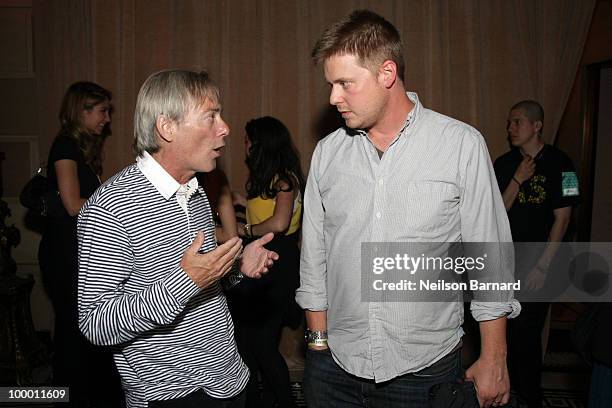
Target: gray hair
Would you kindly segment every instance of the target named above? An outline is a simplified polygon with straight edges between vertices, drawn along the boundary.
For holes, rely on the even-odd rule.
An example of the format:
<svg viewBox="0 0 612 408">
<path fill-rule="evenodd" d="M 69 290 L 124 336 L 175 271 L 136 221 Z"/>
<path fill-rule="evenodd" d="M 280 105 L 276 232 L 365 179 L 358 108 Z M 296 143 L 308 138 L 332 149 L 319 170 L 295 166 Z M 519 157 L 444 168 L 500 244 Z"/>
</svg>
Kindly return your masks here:
<svg viewBox="0 0 612 408">
<path fill-rule="evenodd" d="M 207 101 L 217 104 L 220 100 L 220 92 L 205 70 L 199 73 L 181 70 L 163 70 L 150 75 L 144 82 L 140 89 L 137 100 L 134 117 L 134 151 L 140 157 L 144 152 L 155 153 L 160 149 L 159 141 L 156 130 L 156 120 L 162 115 L 169 119 L 178 123 L 182 121 L 190 109 L 199 107 Z"/>
</svg>

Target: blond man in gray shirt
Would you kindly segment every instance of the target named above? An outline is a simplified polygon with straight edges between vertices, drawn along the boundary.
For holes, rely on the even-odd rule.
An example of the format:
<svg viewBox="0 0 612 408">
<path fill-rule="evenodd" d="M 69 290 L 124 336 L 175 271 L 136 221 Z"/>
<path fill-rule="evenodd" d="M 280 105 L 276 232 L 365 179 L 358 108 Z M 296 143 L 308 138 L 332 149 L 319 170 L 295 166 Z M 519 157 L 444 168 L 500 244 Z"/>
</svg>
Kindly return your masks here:
<svg viewBox="0 0 612 408">
<path fill-rule="evenodd" d="M 512 242 L 507 217 L 483 138 L 474 128 L 423 107 L 415 93 L 405 92 L 402 47 L 398 31 L 385 19 L 369 11 L 357 11 L 326 30 L 313 49 L 313 60 L 323 65 L 325 78 L 330 86 L 330 103 L 338 109 L 346 125 L 324 138 L 314 151 L 305 193 L 301 266 L 301 285 L 297 292 L 297 301 L 306 310 L 308 347 L 304 382 L 308 407 L 428 407 L 428 390 L 434 384 L 461 378 L 460 353 L 464 304 L 459 300 L 448 302 L 375 302 L 361 297 L 361 244 L 365 242 Z M 503 405 L 508 401 L 510 387 L 506 365 L 506 319 L 519 313 L 520 305 L 511 296 L 504 301 L 471 303 L 471 312 L 480 325 L 482 345 L 480 358 L 465 372 L 465 377 L 474 382 L 479 402 L 484 407 Z M 503 274 L 511 274 L 513 253 L 501 251 L 497 268 Z"/>
</svg>

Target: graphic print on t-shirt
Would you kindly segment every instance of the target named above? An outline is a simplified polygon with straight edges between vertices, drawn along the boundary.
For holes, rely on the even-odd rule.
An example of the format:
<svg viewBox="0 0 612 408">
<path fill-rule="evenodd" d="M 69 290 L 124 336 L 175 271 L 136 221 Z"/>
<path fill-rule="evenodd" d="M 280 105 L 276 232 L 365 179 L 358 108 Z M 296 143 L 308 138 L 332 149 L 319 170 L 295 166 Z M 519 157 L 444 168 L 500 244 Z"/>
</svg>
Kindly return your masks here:
<svg viewBox="0 0 612 408">
<path fill-rule="evenodd" d="M 540 204 L 545 201 L 547 196 L 545 187 L 546 177 L 543 175 L 534 175 L 529 181 L 528 185 L 526 189 L 521 188 L 518 194 L 518 200 L 520 204 L 530 203 L 531 204 Z"/>
</svg>

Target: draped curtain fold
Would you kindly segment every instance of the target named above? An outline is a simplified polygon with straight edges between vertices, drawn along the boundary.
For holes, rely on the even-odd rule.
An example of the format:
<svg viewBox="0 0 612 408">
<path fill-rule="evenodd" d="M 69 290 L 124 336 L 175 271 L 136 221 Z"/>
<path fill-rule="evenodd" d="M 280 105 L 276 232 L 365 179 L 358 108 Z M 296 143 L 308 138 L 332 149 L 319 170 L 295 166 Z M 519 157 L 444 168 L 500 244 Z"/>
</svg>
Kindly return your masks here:
<svg viewBox="0 0 612 408">
<path fill-rule="evenodd" d="M 595 3 L 591 2 L 559 1 L 550 0 L 537 3 L 528 0 L 516 1 L 514 6 L 517 17 L 521 46 L 526 56 L 525 62 L 534 98 L 543 105 L 545 111 L 544 136 L 550 143 L 554 142 L 557 132 L 573 83 L 584 46 Z"/>
<path fill-rule="evenodd" d="M 33 13 L 34 47 L 34 61 L 37 84 L 38 101 L 37 112 L 41 137 L 40 150 L 40 156 L 45 162 L 51 141 L 56 134 L 59 126 L 58 113 L 62 96 L 66 89 L 71 83 L 79 80 L 92 78 L 94 66 L 94 55 L 92 47 L 92 21 L 91 2 L 87 0 L 65 0 L 60 2 L 40 0 L 35 0 L 32 5 Z"/>
<path fill-rule="evenodd" d="M 239 0 L 94 0 L 53 2 L 40 0 L 35 6 L 47 21 L 39 23 L 38 31 L 43 37 L 44 46 L 37 48 L 38 65 L 45 67 L 40 86 L 54 117 L 64 88 L 73 80 L 86 78 L 99 82 L 113 91 L 116 111 L 113 121 L 113 136 L 106 145 L 105 177 L 131 162 L 132 124 L 133 110 L 139 86 L 150 73 L 165 68 L 208 69 L 222 90 L 225 118 L 233 129 L 222 165 L 235 188 L 242 188 L 245 178 L 243 131 L 245 121 L 264 114 L 276 116 L 287 124 L 301 153 L 304 170 L 308 168 L 311 154 L 317 140 L 338 123 L 338 118 L 328 106 L 328 90 L 320 68 L 314 68 L 310 60 L 310 49 L 325 27 L 356 8 L 369 8 L 388 18 L 400 31 L 405 45 L 406 87 L 417 92 L 426 106 L 467 122 L 482 131 L 494 158 L 507 150 L 505 124 L 509 106 L 522 99 L 537 99 L 546 111 L 545 138 L 553 142 L 577 70 L 596 0 L 483 0 L 363 1 Z M 55 130 L 56 125 L 47 113 L 40 125 Z"/>
</svg>

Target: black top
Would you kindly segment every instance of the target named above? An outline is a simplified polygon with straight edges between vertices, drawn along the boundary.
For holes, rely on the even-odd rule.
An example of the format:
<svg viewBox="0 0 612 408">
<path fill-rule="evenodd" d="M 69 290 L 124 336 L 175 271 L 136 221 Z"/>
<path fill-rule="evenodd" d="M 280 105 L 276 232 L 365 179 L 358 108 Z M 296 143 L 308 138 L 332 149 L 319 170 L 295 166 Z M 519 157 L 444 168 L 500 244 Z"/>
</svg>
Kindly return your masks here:
<svg viewBox="0 0 612 408">
<path fill-rule="evenodd" d="M 90 197 L 100 185 L 100 180 L 88 164 L 86 164 L 83 153 L 74 139 L 66 135 L 59 135 L 54 141 L 51 147 L 47 163 L 47 175 L 50 182 L 57 188 L 57 177 L 54 164 L 57 161 L 66 159 L 75 161 L 77 164 L 77 171 L 80 188 L 80 197 L 86 199 Z"/>
<path fill-rule="evenodd" d="M 513 239 L 516 242 L 546 242 L 554 221 L 553 210 L 577 205 L 580 201 L 578 179 L 573 164 L 567 155 L 558 149 L 550 145 L 545 145 L 535 158 L 536 167 L 534 175 L 522 184 L 518 194 L 511 208 L 508 212 Z M 494 164 L 495 172 L 500 190 L 502 194 L 512 180 L 513 175 L 523 159 L 520 149 L 515 148 L 497 159 Z"/>
</svg>

